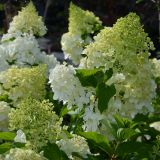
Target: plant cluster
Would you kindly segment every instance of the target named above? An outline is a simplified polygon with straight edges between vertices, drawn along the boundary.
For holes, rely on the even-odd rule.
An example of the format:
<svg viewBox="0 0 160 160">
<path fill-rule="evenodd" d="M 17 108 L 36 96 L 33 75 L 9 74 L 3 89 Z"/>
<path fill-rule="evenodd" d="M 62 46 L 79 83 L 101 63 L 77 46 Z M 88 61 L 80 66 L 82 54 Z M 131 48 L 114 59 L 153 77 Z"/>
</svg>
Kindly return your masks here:
<svg viewBox="0 0 160 160">
<path fill-rule="evenodd" d="M 124 17 L 117 20 L 113 27 L 108 27 L 102 26 L 102 22 L 91 12 L 85 11 L 71 3 L 69 10 L 69 26 L 68 32 L 63 35 L 61 40 L 62 48 L 66 57 L 72 60 L 73 64 L 62 63 L 58 62 L 54 56 L 41 52 L 36 36 L 42 36 L 47 32 L 41 17 L 39 17 L 32 2 L 30 2 L 13 20 L 7 33 L 2 38 L 0 46 L 0 155 L 0 159 L 5 160 L 70 160 L 103 160 L 156 160 L 160 159 L 160 93 L 159 89 L 160 83 L 160 61 L 155 59 L 149 59 L 150 51 L 155 48 L 151 40 L 145 32 L 140 22 L 140 18 L 135 13 L 131 13 Z"/>
</svg>

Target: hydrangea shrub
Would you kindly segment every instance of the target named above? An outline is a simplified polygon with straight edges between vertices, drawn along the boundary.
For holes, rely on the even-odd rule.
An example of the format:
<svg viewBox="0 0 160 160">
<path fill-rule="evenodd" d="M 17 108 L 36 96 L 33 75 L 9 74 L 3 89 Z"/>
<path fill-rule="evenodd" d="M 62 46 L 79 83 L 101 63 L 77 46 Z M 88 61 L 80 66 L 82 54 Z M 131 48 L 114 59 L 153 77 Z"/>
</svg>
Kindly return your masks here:
<svg viewBox="0 0 160 160">
<path fill-rule="evenodd" d="M 113 27 L 109 27 L 103 26 L 99 18 L 95 16 L 92 12 L 86 11 L 71 3 L 69 9 L 69 23 L 68 32 L 63 35 L 61 40 L 62 48 L 66 57 L 70 58 L 74 62 L 70 64 L 57 62 L 56 58 L 41 51 L 39 45 L 35 36 L 43 36 L 46 32 L 46 28 L 42 19 L 37 13 L 32 1 L 26 7 L 21 10 L 11 23 L 7 34 L 3 35 L 0 46 L 0 135 L 0 159 L 5 160 L 28 160 L 32 159 L 37 160 L 99 160 L 106 159 L 110 160 L 139 159 L 147 159 L 156 160 L 160 159 L 160 134 L 159 125 L 160 119 L 159 114 L 160 94 L 159 90 L 160 82 L 160 60 L 149 59 L 150 51 L 154 49 L 153 43 L 144 30 L 141 24 L 139 16 L 134 13 L 130 13 L 126 16 L 117 20 Z"/>
</svg>

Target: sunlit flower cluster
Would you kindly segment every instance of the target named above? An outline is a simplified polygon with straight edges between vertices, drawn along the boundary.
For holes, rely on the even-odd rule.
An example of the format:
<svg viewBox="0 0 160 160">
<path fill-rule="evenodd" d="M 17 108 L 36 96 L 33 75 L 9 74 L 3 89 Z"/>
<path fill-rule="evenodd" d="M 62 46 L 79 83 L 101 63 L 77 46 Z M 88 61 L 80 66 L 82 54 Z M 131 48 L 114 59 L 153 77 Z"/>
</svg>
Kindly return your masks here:
<svg viewBox="0 0 160 160">
<path fill-rule="evenodd" d="M 88 34 L 92 34 L 96 31 L 100 31 L 99 30 L 102 26 L 102 22 L 100 21 L 98 17 L 96 17 L 93 13 L 89 11 L 85 11 L 81 9 L 81 8 L 77 6 L 72 3 L 70 4 L 69 13 L 69 32 L 76 34 L 81 34 L 79 35 Z"/>
<path fill-rule="evenodd" d="M 74 64 L 78 65 L 80 62 L 81 57 L 82 59 L 82 52 L 85 46 L 92 42 L 92 37 L 90 36 L 95 34 L 94 33 L 99 31 L 102 27 L 102 23 L 99 19 L 99 18 L 95 16 L 92 12 L 82 10 L 82 9 L 72 3 L 70 4 L 69 13 L 69 32 L 65 33 L 62 37 L 61 41 L 62 49 L 64 52 L 66 56 L 72 60 Z"/>
<path fill-rule="evenodd" d="M 86 141 L 83 137 L 73 134 L 72 133 L 72 138 L 68 139 L 62 139 L 59 141 L 57 141 L 57 144 L 60 148 L 62 150 L 67 154 L 69 158 L 72 158 L 72 154 L 73 152 L 77 152 L 79 154 L 83 157 L 85 158 L 88 156 L 86 155 L 90 153 L 90 151 L 88 145 Z"/>
<path fill-rule="evenodd" d="M 22 8 L 22 10 L 18 12 L 18 15 L 14 17 L 12 23 L 11 21 L 10 26 L 8 32 L 9 33 L 14 33 L 18 31 L 22 32 L 23 33 L 33 33 L 35 35 L 40 36 L 44 36 L 42 35 L 46 34 L 46 30 L 47 30 L 45 26 L 43 20 L 42 22 L 42 17 L 38 16 L 38 14 L 35 7 L 31 1 L 26 7 Z"/>
<path fill-rule="evenodd" d="M 49 101 L 45 100 L 41 102 L 30 98 L 25 100 L 18 104 L 17 108 L 15 109 L 11 109 L 11 111 L 9 115 L 9 122 L 10 128 L 11 130 L 15 130 L 22 129 L 25 134 L 28 141 L 30 142 L 33 149 L 36 149 L 46 145 L 49 142 L 55 142 L 61 132 L 62 129 L 60 125 L 61 125 L 62 119 L 58 119 L 60 118 L 51 110 L 53 110 L 53 106 Z"/>
<path fill-rule="evenodd" d="M 3 160 L 47 160 L 46 158 L 39 154 L 38 154 L 32 150 L 27 149 L 23 149 L 15 148 L 13 150 L 12 148 L 8 154 L 5 154 L 7 155 L 3 158 L 1 159 Z"/>
<path fill-rule="evenodd" d="M 21 100 L 25 98 L 30 97 L 37 99 L 43 99 L 45 95 L 46 91 L 45 92 L 46 74 L 46 67 L 45 65 L 41 65 L 36 67 L 30 68 L 21 68 L 13 67 L 7 70 L 0 73 L 0 81 L 2 89 L 1 93 L 0 94 L 3 95 L 7 95 L 9 99 L 13 101 L 14 104 L 18 103 Z"/>
<path fill-rule="evenodd" d="M 146 113 L 153 110 L 151 104 L 152 100 L 155 96 L 156 85 L 153 79 L 152 80 L 151 65 L 148 60 L 149 54 L 149 50 L 154 48 L 153 44 L 148 36 L 144 31 L 140 23 L 139 17 L 135 13 L 130 13 L 129 15 L 123 18 L 120 18 L 112 28 L 106 28 L 101 31 L 95 38 L 95 42 L 94 42 L 87 46 L 83 53 L 87 56 L 81 60 L 80 66 L 83 68 L 97 68 L 102 67 L 106 70 L 113 69 L 113 75 L 111 79 L 106 84 L 115 84 L 116 90 L 116 94 L 110 102 L 108 107 L 107 114 L 109 117 L 113 114 L 118 113 L 124 116 L 131 117 L 133 118 L 137 113 Z"/>
<path fill-rule="evenodd" d="M 52 90 L 54 93 L 53 99 L 61 101 L 63 101 L 64 104 L 68 104 L 67 105 L 70 110 L 74 104 L 75 105 L 82 109 L 83 105 L 89 103 L 89 95 L 87 95 L 87 94 L 84 87 L 83 88 L 78 78 L 74 75 L 75 73 L 75 71 L 73 67 L 72 66 L 60 65 L 56 65 L 56 67 L 50 71 L 49 80 L 49 82 L 51 85 Z"/>
<path fill-rule="evenodd" d="M 100 113 L 98 109 L 96 110 L 98 111 L 93 111 L 93 109 L 89 107 L 88 106 L 85 110 L 85 112 L 83 116 L 84 123 L 83 127 L 85 131 L 93 131 L 93 132 L 97 131 L 98 127 L 100 123 L 99 121 L 103 119 L 103 117 Z"/>
<path fill-rule="evenodd" d="M 80 35 L 76 35 L 69 32 L 64 34 L 63 35 L 61 39 L 62 50 L 63 50 L 65 54 L 65 58 L 69 58 L 73 60 L 72 61 L 76 64 L 79 64 L 81 58 L 81 54 L 83 50 L 84 45 L 84 41 L 81 37 Z"/>
<path fill-rule="evenodd" d="M 48 55 L 46 55 L 46 53 L 41 52 L 37 41 L 33 35 L 24 33 L 24 34 L 17 32 L 18 33 L 11 34 L 7 34 L 3 35 L 2 39 L 2 43 L 0 46 L 0 57 L 1 55 L 0 71 L 1 71 L 5 70 L 11 66 L 14 65 L 22 67 L 26 66 L 29 67 L 33 65 L 41 64 L 47 64 L 49 70 L 51 66 L 51 64 L 53 68 L 55 66 L 57 62 L 54 56 Z"/>
</svg>

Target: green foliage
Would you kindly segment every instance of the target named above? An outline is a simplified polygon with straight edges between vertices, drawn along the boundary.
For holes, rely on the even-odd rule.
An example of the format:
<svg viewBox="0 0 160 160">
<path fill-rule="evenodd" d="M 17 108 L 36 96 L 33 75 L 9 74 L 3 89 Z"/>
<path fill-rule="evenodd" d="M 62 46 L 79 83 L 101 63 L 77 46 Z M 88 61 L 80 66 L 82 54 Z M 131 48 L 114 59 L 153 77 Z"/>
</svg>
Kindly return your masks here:
<svg viewBox="0 0 160 160">
<path fill-rule="evenodd" d="M 108 154 L 111 154 L 112 153 L 112 149 L 109 143 L 109 139 L 108 141 L 107 137 L 104 136 L 95 132 L 80 132 L 79 134 L 85 138 L 89 141 L 91 142 L 98 147 Z"/>
<path fill-rule="evenodd" d="M 18 148 L 21 148 L 25 146 L 25 144 L 24 143 L 14 142 L 14 139 L 16 135 L 14 132 L 0 132 L 0 142 L 1 140 L 0 145 L 0 154 L 2 154 L 8 151 L 12 148 L 16 148 L 14 147 Z"/>
<path fill-rule="evenodd" d="M 47 146 L 46 145 L 43 149 L 43 152 L 45 157 L 49 159 L 47 160 L 56 160 L 54 159 L 59 160 L 69 160 L 67 156 L 64 152 L 60 150 L 56 144 L 52 144 L 48 143 Z"/>
<path fill-rule="evenodd" d="M 11 100 L 10 100 L 7 94 L 3 94 L 5 95 L 0 95 L 0 101 L 4 101 L 9 103 L 13 101 Z"/>
<path fill-rule="evenodd" d="M 99 153 L 102 151 L 106 153 L 105 157 L 111 157 L 108 159 L 116 158 L 114 159 L 125 160 L 134 159 L 136 160 L 145 159 L 145 158 L 149 160 L 152 157 L 158 157 L 158 150 L 160 149 L 159 144 L 157 137 L 160 133 L 159 131 L 154 130 L 154 128 L 149 127 L 149 124 L 143 121 L 143 125 L 141 125 L 142 123 L 142 119 L 144 120 L 144 118 L 138 120 L 137 118 L 134 120 L 130 120 L 126 118 L 123 118 L 117 115 L 115 115 L 115 122 L 110 123 L 110 128 L 107 129 L 115 132 L 115 134 L 112 134 L 112 140 L 108 140 L 110 139 L 105 136 L 107 135 L 103 135 L 93 132 L 80 132 L 79 134 L 87 139 L 90 144 L 91 142 L 91 146 L 94 146 L 94 148 L 98 147 L 101 151 L 99 151 Z M 100 158 L 98 157 L 91 157 L 92 160 Z M 101 158 L 104 157 L 103 153 L 102 155 L 101 153 Z M 138 141 L 136 140 L 139 139 Z"/>
<path fill-rule="evenodd" d="M 116 91 L 115 86 L 113 85 L 109 86 L 104 83 L 102 83 L 98 85 L 96 90 L 96 94 L 98 98 L 98 107 L 101 113 L 107 109 L 108 107 L 109 100 L 115 95 Z"/>
<path fill-rule="evenodd" d="M 79 79 L 82 85 L 85 86 L 91 86 L 96 88 L 97 85 L 102 82 L 104 78 L 104 74 L 102 70 L 100 69 L 77 69 L 76 71 L 76 75 Z"/>
<path fill-rule="evenodd" d="M 8 151 L 13 147 L 12 143 L 7 142 L 0 145 L 0 154 L 2 154 Z"/>
<path fill-rule="evenodd" d="M 152 152 L 152 145 L 146 144 L 148 143 L 138 142 L 124 142 L 120 144 L 119 144 L 116 150 L 116 154 L 123 159 L 127 157 L 128 157 L 132 158 L 133 157 L 137 159 L 137 160 L 139 159 L 148 158 L 150 156 L 150 152 Z M 132 154 L 132 157 L 131 156 Z"/>
<path fill-rule="evenodd" d="M 16 135 L 15 133 L 11 132 L 0 132 L 0 139 L 3 140 L 10 140 L 10 141 L 14 140 L 14 139 Z"/>
<path fill-rule="evenodd" d="M 112 69 L 107 70 L 104 74 L 103 70 L 100 68 L 98 69 L 77 69 L 76 71 L 76 75 L 79 79 L 82 85 L 82 86 L 87 87 L 91 87 L 89 86 L 96 88 L 96 95 L 98 99 L 98 109 L 99 109 L 101 113 L 105 110 L 107 109 L 109 100 L 115 95 L 116 91 L 115 86 L 113 85 L 109 86 L 104 83 L 108 80 L 108 79 L 112 77 L 113 72 Z"/>
</svg>

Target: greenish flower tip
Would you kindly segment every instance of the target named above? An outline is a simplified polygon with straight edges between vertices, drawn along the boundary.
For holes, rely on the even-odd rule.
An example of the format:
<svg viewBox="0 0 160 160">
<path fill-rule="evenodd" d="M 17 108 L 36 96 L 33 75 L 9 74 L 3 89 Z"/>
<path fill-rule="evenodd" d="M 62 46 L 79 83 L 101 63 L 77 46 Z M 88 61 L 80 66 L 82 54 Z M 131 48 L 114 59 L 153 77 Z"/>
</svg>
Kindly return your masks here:
<svg viewBox="0 0 160 160">
<path fill-rule="evenodd" d="M 86 50 L 85 51 L 85 52 L 88 56 L 88 52 L 95 52 L 95 50 L 99 52 L 106 53 L 110 52 L 110 50 L 114 48 L 114 52 L 116 52 L 116 54 L 127 54 L 127 53 L 132 51 L 132 53 L 137 54 L 147 53 L 145 54 L 148 55 L 149 50 L 154 50 L 154 46 L 152 41 L 151 40 L 148 36 L 148 34 L 144 32 L 143 26 L 141 25 L 139 16 L 134 13 L 130 13 L 125 17 L 119 19 L 113 26 L 114 27 L 107 27 L 100 32 L 95 38 L 95 42 L 88 45 Z"/>
<path fill-rule="evenodd" d="M 102 27 L 102 22 L 100 21 L 98 17 L 96 17 L 93 13 L 89 11 L 85 11 L 83 10 L 79 7 L 75 5 L 71 2 L 70 4 L 69 13 L 69 32 L 76 34 L 84 35 L 87 34 L 92 34 L 97 31 L 99 31 Z"/>
<path fill-rule="evenodd" d="M 154 50 L 154 46 L 153 43 L 150 38 L 149 38 L 147 33 L 145 33 L 145 32 L 142 25 L 141 26 L 140 17 L 135 13 L 130 12 L 126 17 L 125 17 L 118 19 L 116 23 L 113 26 L 113 32 L 117 32 L 115 33 L 118 34 L 119 37 L 122 37 L 122 39 L 126 40 L 126 45 L 127 43 L 127 41 L 130 46 L 132 41 L 133 43 L 132 49 L 134 46 L 136 49 L 137 45 L 139 48 L 141 44 L 142 45 L 141 48 L 142 48 L 146 51 L 150 50 Z"/>
<path fill-rule="evenodd" d="M 22 8 L 22 10 L 18 12 L 18 15 L 14 17 L 12 22 L 10 24 L 10 29 L 9 27 L 8 33 L 22 32 L 23 33 L 31 33 L 37 36 L 42 36 L 47 33 L 46 32 L 47 28 L 45 26 L 41 16 L 38 16 L 38 14 L 35 7 L 31 1 L 26 7 Z"/>
</svg>

